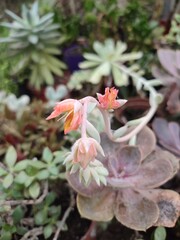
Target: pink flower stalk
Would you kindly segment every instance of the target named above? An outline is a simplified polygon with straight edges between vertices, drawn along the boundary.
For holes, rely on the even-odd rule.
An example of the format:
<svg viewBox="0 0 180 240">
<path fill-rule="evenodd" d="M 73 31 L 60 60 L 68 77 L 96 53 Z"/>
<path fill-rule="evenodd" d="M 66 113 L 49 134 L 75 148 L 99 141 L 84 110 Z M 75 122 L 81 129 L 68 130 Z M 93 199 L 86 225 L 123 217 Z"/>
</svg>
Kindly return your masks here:
<svg viewBox="0 0 180 240">
<path fill-rule="evenodd" d="M 95 160 L 96 157 L 98 152 L 102 154 L 104 157 L 104 152 L 101 146 L 95 139 L 91 138 L 80 138 L 80 139 L 76 141 L 72 148 L 73 161 L 74 163 L 78 163 L 85 169 L 90 162 Z"/>
<path fill-rule="evenodd" d="M 55 108 L 54 106 L 54 111 L 45 119 L 49 120 L 53 118 L 57 117 L 62 114 L 64 114 L 65 119 L 64 128 L 64 133 L 66 134 L 71 131 L 73 130 L 77 130 L 80 125 L 81 125 L 82 119 L 82 105 L 78 100 L 70 99 L 66 99 L 56 104 Z"/>
<path fill-rule="evenodd" d="M 120 107 L 128 101 L 124 100 L 116 100 L 118 92 L 118 90 L 113 87 L 111 88 L 107 87 L 105 90 L 105 94 L 104 95 L 97 93 L 98 100 L 100 104 L 100 107 L 107 110 L 114 109 L 116 109 Z"/>
</svg>

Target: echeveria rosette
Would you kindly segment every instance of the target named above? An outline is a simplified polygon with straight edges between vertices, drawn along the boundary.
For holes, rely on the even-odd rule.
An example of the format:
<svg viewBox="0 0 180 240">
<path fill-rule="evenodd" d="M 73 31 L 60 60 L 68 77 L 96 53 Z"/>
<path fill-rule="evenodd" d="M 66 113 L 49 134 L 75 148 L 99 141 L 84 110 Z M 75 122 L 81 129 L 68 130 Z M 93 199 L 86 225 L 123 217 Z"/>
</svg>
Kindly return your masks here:
<svg viewBox="0 0 180 240">
<path fill-rule="evenodd" d="M 154 134 L 149 128 L 145 127 L 137 136 L 137 146 L 130 146 L 123 143 L 115 143 L 108 139 L 105 133 L 101 135 L 101 144 L 105 153 L 105 157 L 100 157 L 98 158 L 108 170 L 109 174 L 107 178 L 107 186 L 97 186 L 93 180 L 87 188 L 79 182 L 77 173 L 68 175 L 68 180 L 71 186 L 78 192 L 77 200 L 77 204 L 80 214 L 84 217 L 96 221 L 109 221 L 115 216 L 118 221 L 124 225 L 132 229 L 145 231 L 147 229 L 152 226 L 158 226 L 173 227 L 180 214 L 180 195 L 174 191 L 161 189 L 156 189 L 173 177 L 177 172 L 179 168 L 179 160 L 172 154 L 156 147 L 156 140 Z"/>
<path fill-rule="evenodd" d="M 109 39 L 105 40 L 104 44 L 97 41 L 93 43 L 93 48 L 95 52 L 96 53 L 86 53 L 83 55 L 86 60 L 79 65 L 81 69 L 87 69 L 91 70 L 89 81 L 94 84 L 98 84 L 103 76 L 108 76 L 112 75 L 114 82 L 116 86 L 124 86 L 128 85 L 128 75 L 120 70 L 118 66 L 119 64 L 123 64 L 128 61 L 136 60 L 142 57 L 142 55 L 140 52 L 134 53 L 136 52 L 130 53 L 123 53 L 127 50 L 127 45 L 121 41 L 117 41 L 115 45 L 115 43 L 113 39 Z"/>
</svg>

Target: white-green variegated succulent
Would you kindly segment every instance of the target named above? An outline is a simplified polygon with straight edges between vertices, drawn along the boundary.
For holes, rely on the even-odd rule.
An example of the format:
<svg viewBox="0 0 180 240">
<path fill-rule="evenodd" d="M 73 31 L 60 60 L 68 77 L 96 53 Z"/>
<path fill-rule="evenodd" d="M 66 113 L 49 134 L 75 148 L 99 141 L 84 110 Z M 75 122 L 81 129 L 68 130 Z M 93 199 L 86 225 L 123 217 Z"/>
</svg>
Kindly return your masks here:
<svg viewBox="0 0 180 240">
<path fill-rule="evenodd" d="M 5 12 L 12 18 L 13 22 L 12 23 L 4 22 L 0 25 L 10 29 L 9 36 L 6 38 L 0 38 L 0 43 L 5 42 L 9 44 L 9 48 L 11 56 L 20 55 L 20 60 L 18 64 L 14 68 L 13 74 L 17 74 L 23 70 L 27 69 L 31 71 L 30 82 L 31 85 L 38 89 L 41 85 L 45 83 L 51 86 L 54 82 L 53 74 L 60 75 L 60 77 L 63 73 L 62 69 L 66 67 L 64 63 L 57 59 L 54 55 L 58 55 L 61 53 L 58 47 L 60 43 L 60 38 L 59 25 L 53 23 L 54 14 L 50 13 L 40 16 L 39 11 L 39 7 L 38 2 L 35 2 L 30 9 L 24 5 L 22 7 L 22 12 L 20 17 L 8 10 Z"/>
<path fill-rule="evenodd" d="M 117 41 L 116 44 L 113 39 L 107 39 L 103 44 L 99 42 L 94 42 L 93 47 L 93 48 L 96 53 L 86 53 L 83 55 L 86 60 L 79 65 L 81 69 L 91 69 L 91 73 L 89 79 L 91 83 L 95 84 L 99 83 L 99 82 L 103 76 L 112 76 L 115 84 L 117 86 L 124 86 L 128 85 L 128 75 L 119 68 L 119 64 L 124 64 L 125 62 L 135 60 L 141 58 L 142 54 L 140 52 L 124 53 L 127 49 L 127 45 L 121 41 Z"/>
</svg>

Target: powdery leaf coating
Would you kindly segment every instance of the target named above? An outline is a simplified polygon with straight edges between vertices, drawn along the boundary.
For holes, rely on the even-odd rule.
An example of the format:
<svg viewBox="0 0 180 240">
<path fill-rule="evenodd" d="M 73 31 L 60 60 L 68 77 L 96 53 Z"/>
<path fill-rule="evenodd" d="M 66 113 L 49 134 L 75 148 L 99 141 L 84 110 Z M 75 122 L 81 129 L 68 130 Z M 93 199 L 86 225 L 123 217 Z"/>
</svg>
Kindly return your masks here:
<svg viewBox="0 0 180 240">
<path fill-rule="evenodd" d="M 153 190 L 141 192 L 142 194 L 143 195 L 148 198 L 155 202 L 156 202 L 160 212 L 159 217 L 155 224 L 157 226 L 173 227 L 175 224 L 177 219 L 180 215 L 180 195 L 174 191 L 170 190 L 153 189 L 155 190 L 151 191 Z"/>
<path fill-rule="evenodd" d="M 154 189 L 165 183 L 175 175 L 179 168 L 179 160 L 175 156 L 168 152 L 164 151 L 160 148 L 156 146 L 155 136 L 151 130 L 145 127 L 137 137 L 137 145 L 132 147 L 125 144 L 115 143 L 108 139 L 106 135 L 102 134 L 101 139 L 101 143 L 105 153 L 105 157 L 98 159 L 102 162 L 109 172 L 107 179 L 107 186 L 99 187 L 92 182 L 90 186 L 86 188 L 78 180 L 78 175 L 76 174 L 68 176 L 68 180 L 72 187 L 79 193 L 77 199 L 77 205 L 81 215 L 86 218 L 96 221 L 110 221 L 114 216 L 123 224 L 132 229 L 145 231 L 149 227 L 158 225 L 173 227 L 180 214 L 180 201 L 179 194 L 173 191 Z"/>
<path fill-rule="evenodd" d="M 144 231 L 148 228 L 155 224 L 158 218 L 159 214 L 159 210 L 156 204 L 152 201 L 147 198 L 144 197 L 140 194 L 130 189 L 126 189 L 119 192 L 116 200 L 116 204 L 115 215 L 118 221 L 122 223 L 124 225 L 130 228 L 135 229 L 139 231 Z"/>
<path fill-rule="evenodd" d="M 93 196 L 93 200 L 92 202 L 92 198 L 82 197 L 84 196 L 78 195 L 77 198 L 77 203 L 78 209 L 82 217 L 96 221 L 109 221 L 113 218 L 114 214 L 114 207 L 115 199 L 116 195 L 115 192 L 110 189 L 107 188 L 100 192 L 97 192 L 96 195 Z"/>
</svg>

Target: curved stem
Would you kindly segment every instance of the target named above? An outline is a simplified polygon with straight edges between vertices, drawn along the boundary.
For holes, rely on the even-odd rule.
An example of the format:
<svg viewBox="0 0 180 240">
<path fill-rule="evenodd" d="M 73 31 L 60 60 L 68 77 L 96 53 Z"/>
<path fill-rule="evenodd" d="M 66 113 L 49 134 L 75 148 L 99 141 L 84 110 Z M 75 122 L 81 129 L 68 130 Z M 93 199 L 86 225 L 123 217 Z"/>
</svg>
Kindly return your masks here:
<svg viewBox="0 0 180 240">
<path fill-rule="evenodd" d="M 151 107 L 148 113 L 143 119 L 143 121 L 134 129 L 129 133 L 126 135 L 122 137 L 116 139 L 112 139 L 116 142 L 122 142 L 127 141 L 140 132 L 143 128 L 148 123 L 155 113 L 157 109 L 157 106 L 152 106 L 154 107 Z"/>
</svg>

